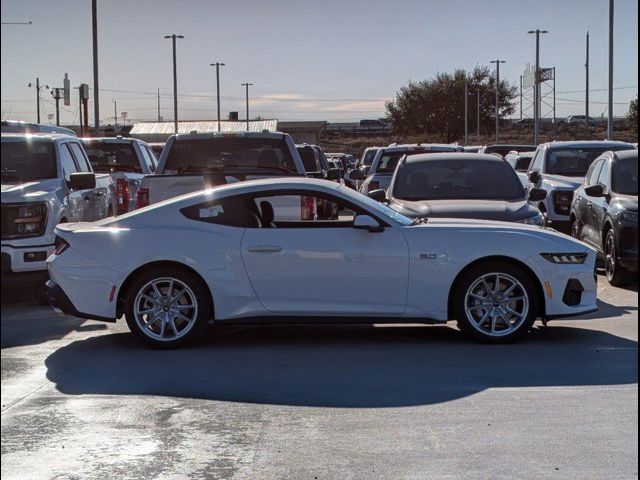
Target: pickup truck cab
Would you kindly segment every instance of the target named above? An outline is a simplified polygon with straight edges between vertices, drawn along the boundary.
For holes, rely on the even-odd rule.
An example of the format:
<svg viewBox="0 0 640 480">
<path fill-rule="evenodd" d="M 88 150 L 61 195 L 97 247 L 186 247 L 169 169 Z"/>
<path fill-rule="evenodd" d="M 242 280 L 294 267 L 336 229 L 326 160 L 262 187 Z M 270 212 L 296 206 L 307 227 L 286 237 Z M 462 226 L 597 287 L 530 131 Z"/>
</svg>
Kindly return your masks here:
<svg viewBox="0 0 640 480">
<path fill-rule="evenodd" d="M 1 199 L 1 245 L 2 275 L 33 280 L 46 279 L 46 259 L 54 250 L 54 229 L 57 224 L 63 222 L 94 221 L 114 214 L 115 208 L 113 182 L 109 175 L 94 173 L 80 140 L 72 136 L 57 134 L 38 135 L 24 134 L 1 134 L 1 178 L 2 182 Z"/>
<path fill-rule="evenodd" d="M 157 165 L 157 159 L 149 145 L 142 141 L 137 139 L 120 136 L 116 137 L 94 138 L 81 138 L 92 167 L 95 172 L 109 174 L 115 183 L 116 209 L 116 214 L 122 214 L 135 209 L 137 190 L 143 177 L 154 173 Z"/>
<path fill-rule="evenodd" d="M 611 141 L 560 141 L 546 143 L 539 145 L 528 168 L 525 188 L 529 191 L 534 188 L 546 190 L 548 194 L 545 199 L 535 203 L 542 213 L 546 224 L 564 233 L 570 234 L 570 210 L 575 190 L 579 187 L 591 165 L 600 155 L 607 151 L 617 151 L 633 149 L 633 145 L 625 142 Z"/>
</svg>

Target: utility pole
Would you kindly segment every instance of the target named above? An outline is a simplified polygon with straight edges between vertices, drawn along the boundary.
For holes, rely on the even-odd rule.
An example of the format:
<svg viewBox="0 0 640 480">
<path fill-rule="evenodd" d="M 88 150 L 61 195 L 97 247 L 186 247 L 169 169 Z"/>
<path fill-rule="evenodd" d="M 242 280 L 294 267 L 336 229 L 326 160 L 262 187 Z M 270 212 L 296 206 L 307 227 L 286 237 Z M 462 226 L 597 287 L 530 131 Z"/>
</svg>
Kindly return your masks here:
<svg viewBox="0 0 640 480">
<path fill-rule="evenodd" d="M 586 51 L 585 74 L 585 125 L 588 129 L 590 127 L 589 116 L 589 62 L 590 36 L 589 31 L 587 31 L 586 38 Z"/>
<path fill-rule="evenodd" d="M 556 113 L 556 67 L 553 67 L 553 120 L 554 126 L 556 123 L 556 118 L 557 120 Z"/>
<path fill-rule="evenodd" d="M 468 146 L 468 90 L 468 82 L 466 78 L 465 77 L 464 92 L 464 131 L 465 129 L 464 140 L 465 146 Z"/>
<path fill-rule="evenodd" d="M 501 63 L 507 63 L 503 60 L 498 59 L 490 62 L 496 64 L 496 74 L 495 97 L 495 142 L 498 143 L 499 141 L 499 119 L 500 121 L 499 112 L 499 99 L 500 77 L 500 73 L 499 67 Z"/>
<path fill-rule="evenodd" d="M 614 0 L 609 0 L 609 44 L 608 79 L 609 82 L 608 87 L 608 112 L 607 135 L 607 139 L 613 139 L 613 82 L 614 72 L 613 74 L 614 66 L 613 62 L 614 50 Z"/>
<path fill-rule="evenodd" d="M 35 87 L 36 91 L 36 95 L 37 115 L 37 122 L 39 125 L 41 121 L 40 108 L 40 90 L 43 88 L 49 89 L 49 85 L 40 86 L 39 79 L 37 76 L 35 86 L 34 84 L 30 82 L 27 87 Z"/>
<path fill-rule="evenodd" d="M 173 53 L 173 74 L 174 106 L 174 133 L 178 134 L 178 114 L 177 91 L 177 76 L 176 53 L 176 39 L 183 39 L 185 36 L 173 34 L 164 36 L 165 39 L 172 39 Z"/>
<path fill-rule="evenodd" d="M 520 75 L 520 120 L 524 119 L 523 118 L 523 77 L 524 76 Z"/>
<path fill-rule="evenodd" d="M 63 97 L 64 88 L 51 88 L 51 93 L 55 101 L 56 107 L 56 125 L 58 126 L 60 125 L 59 120 L 59 102 Z"/>
<path fill-rule="evenodd" d="M 157 119 L 159 123 L 161 121 L 161 117 L 160 100 L 160 91 L 158 87 L 157 92 Z"/>
<path fill-rule="evenodd" d="M 216 81 L 217 103 L 217 123 L 218 131 L 221 131 L 221 122 L 220 117 L 221 119 L 220 106 L 220 91 L 219 68 L 221 66 L 225 66 L 225 63 L 216 62 L 209 65 L 216 67 Z"/>
<path fill-rule="evenodd" d="M 477 90 L 477 134 L 478 140 L 480 137 L 480 90 Z"/>
<path fill-rule="evenodd" d="M 113 102 L 114 104 L 114 129 L 117 129 L 118 126 L 117 121 L 118 116 L 117 115 L 117 102 L 114 98 Z"/>
<path fill-rule="evenodd" d="M 92 22 L 93 44 L 93 80 L 94 86 L 93 90 L 94 96 L 94 135 L 99 136 L 100 127 L 99 112 L 99 91 L 98 68 L 98 50 L 97 27 L 97 0 L 92 0 Z"/>
<path fill-rule="evenodd" d="M 242 83 L 241 85 L 245 86 L 246 90 L 246 130 L 249 131 L 249 86 L 253 86 L 253 84 L 251 83 Z"/>
<path fill-rule="evenodd" d="M 534 145 L 538 145 L 539 141 L 539 131 L 540 109 L 540 57 L 539 53 L 540 47 L 540 34 L 545 34 L 549 31 L 537 29 L 526 32 L 529 34 L 535 34 L 536 36 L 535 70 L 534 77 Z"/>
</svg>

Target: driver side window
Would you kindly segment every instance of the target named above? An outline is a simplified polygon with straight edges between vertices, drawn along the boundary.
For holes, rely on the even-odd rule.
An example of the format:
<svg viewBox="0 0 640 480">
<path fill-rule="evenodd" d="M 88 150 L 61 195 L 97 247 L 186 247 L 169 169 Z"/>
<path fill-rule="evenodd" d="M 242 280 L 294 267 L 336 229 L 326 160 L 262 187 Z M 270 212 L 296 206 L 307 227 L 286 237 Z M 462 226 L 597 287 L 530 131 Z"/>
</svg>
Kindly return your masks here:
<svg viewBox="0 0 640 480">
<path fill-rule="evenodd" d="M 603 160 L 598 160 L 591 166 L 586 178 L 586 186 L 592 186 L 598 184 L 598 178 L 600 174 L 603 164 Z"/>
<path fill-rule="evenodd" d="M 77 167 L 70 151 L 67 144 L 61 144 L 59 147 L 60 159 L 60 163 L 62 167 L 63 173 L 65 180 L 69 181 L 72 173 L 79 172 Z"/>
<path fill-rule="evenodd" d="M 543 149 L 538 149 L 535 154 L 535 156 L 533 160 L 532 160 L 529 168 L 529 172 L 536 170 L 542 173 L 543 169 L 543 165 L 544 151 Z"/>
</svg>

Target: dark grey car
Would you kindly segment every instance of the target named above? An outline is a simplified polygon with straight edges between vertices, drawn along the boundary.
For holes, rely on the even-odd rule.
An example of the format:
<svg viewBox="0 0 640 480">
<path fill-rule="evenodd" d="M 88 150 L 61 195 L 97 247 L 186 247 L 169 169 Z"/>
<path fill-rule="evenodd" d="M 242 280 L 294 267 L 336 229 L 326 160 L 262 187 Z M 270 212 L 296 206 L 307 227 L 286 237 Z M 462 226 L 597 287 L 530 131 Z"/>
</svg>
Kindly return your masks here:
<svg viewBox="0 0 640 480">
<path fill-rule="evenodd" d="M 543 190 L 535 189 L 527 195 L 513 168 L 505 161 L 493 155 L 462 153 L 436 153 L 405 156 L 399 163 L 395 171 L 387 196 L 390 206 L 401 213 L 411 217 L 432 217 L 480 219 L 515 222 L 539 225 L 543 225 L 543 219 L 539 210 L 527 202 L 532 198 L 543 198 L 547 193 Z M 370 193 L 373 198 L 382 199 L 382 191 Z"/>
</svg>

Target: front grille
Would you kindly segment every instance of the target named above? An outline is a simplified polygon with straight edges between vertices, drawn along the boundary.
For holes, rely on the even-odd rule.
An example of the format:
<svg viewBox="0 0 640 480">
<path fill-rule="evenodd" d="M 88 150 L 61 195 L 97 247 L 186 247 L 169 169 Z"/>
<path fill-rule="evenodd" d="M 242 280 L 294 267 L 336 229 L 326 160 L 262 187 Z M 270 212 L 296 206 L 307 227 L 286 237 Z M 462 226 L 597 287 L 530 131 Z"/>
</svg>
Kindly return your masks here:
<svg viewBox="0 0 640 480">
<path fill-rule="evenodd" d="M 46 228 L 47 213 L 46 204 L 42 202 L 32 203 L 14 203 L 1 205 L 1 225 L 0 230 L 2 239 L 11 239 L 38 236 L 42 235 Z M 37 230 L 26 232 L 21 232 L 19 228 L 20 222 L 15 222 L 21 218 L 19 215 L 21 207 L 27 207 L 35 210 L 34 214 L 39 218 L 29 223 L 38 223 Z M 23 222 L 27 220 L 27 218 L 22 218 Z"/>
</svg>

